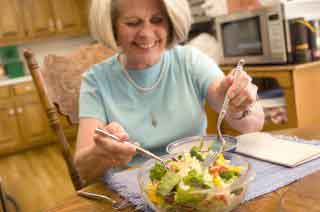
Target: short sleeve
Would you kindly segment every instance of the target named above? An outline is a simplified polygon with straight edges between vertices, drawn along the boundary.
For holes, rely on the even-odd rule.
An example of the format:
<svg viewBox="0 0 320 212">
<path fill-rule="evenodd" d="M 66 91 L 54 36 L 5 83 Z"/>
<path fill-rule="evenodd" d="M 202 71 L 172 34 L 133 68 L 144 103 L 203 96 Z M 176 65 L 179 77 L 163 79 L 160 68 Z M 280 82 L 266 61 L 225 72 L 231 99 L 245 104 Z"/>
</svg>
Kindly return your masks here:
<svg viewBox="0 0 320 212">
<path fill-rule="evenodd" d="M 193 79 L 193 83 L 202 101 L 203 100 L 207 97 L 207 95 L 209 85 L 217 79 L 223 76 L 224 74 L 218 66 L 214 60 L 194 47 L 189 46 L 185 48 L 187 49 L 186 62 L 191 65 L 189 67 Z"/>
<path fill-rule="evenodd" d="M 103 105 L 103 101 L 101 93 L 98 88 L 98 86 L 93 70 L 86 72 L 83 76 L 80 89 L 79 106 L 79 118 L 95 118 L 100 120 L 105 123 L 107 122 L 106 118 L 106 114 Z"/>
</svg>

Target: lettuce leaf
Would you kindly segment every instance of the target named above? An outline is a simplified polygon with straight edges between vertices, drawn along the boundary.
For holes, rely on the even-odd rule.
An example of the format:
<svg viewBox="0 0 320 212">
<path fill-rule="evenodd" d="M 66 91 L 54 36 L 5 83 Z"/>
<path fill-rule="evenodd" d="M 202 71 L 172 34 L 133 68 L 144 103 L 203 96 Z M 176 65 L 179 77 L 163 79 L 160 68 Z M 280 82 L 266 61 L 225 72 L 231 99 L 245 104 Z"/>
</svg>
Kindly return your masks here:
<svg viewBox="0 0 320 212">
<path fill-rule="evenodd" d="M 175 195 L 175 203 L 178 204 L 197 204 L 202 201 L 205 197 L 205 194 L 196 194 L 192 193 L 193 189 L 192 188 L 187 190 L 181 189 L 179 186 Z"/>
<path fill-rule="evenodd" d="M 204 157 L 201 152 L 201 150 L 203 146 L 203 140 L 201 140 L 201 142 L 199 146 L 193 146 L 190 151 L 190 153 L 191 157 L 195 157 L 200 161 L 204 161 Z"/>
<path fill-rule="evenodd" d="M 205 188 L 209 188 L 210 186 L 205 182 L 203 174 L 202 174 L 198 172 L 194 169 L 193 169 L 189 171 L 187 175 L 183 178 L 183 182 L 187 185 L 194 187 Z"/>
<path fill-rule="evenodd" d="M 157 189 L 157 194 L 162 195 L 160 196 L 165 196 L 169 194 L 178 183 L 180 182 L 181 178 L 178 174 L 174 173 L 175 172 L 168 171 L 162 178 Z"/>
<path fill-rule="evenodd" d="M 160 181 L 162 177 L 166 174 L 167 171 L 163 164 L 157 163 L 156 163 L 152 169 L 150 171 L 149 176 L 152 181 L 156 180 Z"/>
</svg>

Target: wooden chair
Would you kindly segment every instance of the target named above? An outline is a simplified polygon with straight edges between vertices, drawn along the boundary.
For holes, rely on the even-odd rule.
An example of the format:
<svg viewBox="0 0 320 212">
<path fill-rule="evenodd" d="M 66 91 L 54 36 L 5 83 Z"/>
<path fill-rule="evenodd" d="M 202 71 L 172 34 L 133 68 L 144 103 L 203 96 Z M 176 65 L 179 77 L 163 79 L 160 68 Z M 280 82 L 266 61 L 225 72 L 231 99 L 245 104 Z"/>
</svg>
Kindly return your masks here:
<svg viewBox="0 0 320 212">
<path fill-rule="evenodd" d="M 63 128 L 59 121 L 58 113 L 66 117 L 71 125 L 76 125 L 78 122 L 78 100 L 82 74 L 90 68 L 93 64 L 98 63 L 114 54 L 113 51 L 99 44 L 95 44 L 95 45 L 82 47 L 66 56 L 48 55 L 44 60 L 43 66 L 40 68 L 32 51 L 28 50 L 24 50 L 24 56 L 40 97 L 41 102 L 46 112 L 50 126 L 56 135 L 62 151 L 63 156 L 66 162 L 68 170 L 74 186 L 76 190 L 81 189 L 84 185 L 75 166 L 69 144 L 63 130 Z"/>
<path fill-rule="evenodd" d="M 6 193 L 4 191 L 2 180 L 0 177 L 0 212 L 8 212 L 8 202 L 6 197 Z"/>
<path fill-rule="evenodd" d="M 18 204 L 13 197 L 6 193 L 4 187 L 1 176 L 0 178 L 0 212 L 20 212 L 20 208 Z"/>
</svg>

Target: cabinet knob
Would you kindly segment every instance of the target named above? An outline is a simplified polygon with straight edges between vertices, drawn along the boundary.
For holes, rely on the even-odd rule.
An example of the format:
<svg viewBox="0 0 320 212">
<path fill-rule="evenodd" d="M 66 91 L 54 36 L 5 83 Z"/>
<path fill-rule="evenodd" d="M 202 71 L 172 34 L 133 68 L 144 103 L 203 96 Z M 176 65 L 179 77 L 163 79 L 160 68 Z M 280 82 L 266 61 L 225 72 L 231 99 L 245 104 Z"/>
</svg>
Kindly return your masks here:
<svg viewBox="0 0 320 212">
<path fill-rule="evenodd" d="M 27 91 L 31 91 L 32 89 L 33 88 L 29 85 L 27 86 L 25 86 L 25 90 Z"/>
<path fill-rule="evenodd" d="M 63 25 L 61 19 L 57 19 L 56 23 L 58 31 L 62 31 L 63 29 Z"/>
<path fill-rule="evenodd" d="M 12 108 L 11 107 L 8 111 L 8 113 L 10 116 L 15 115 L 15 110 Z"/>
<path fill-rule="evenodd" d="M 23 108 L 19 107 L 17 109 L 17 113 L 20 114 L 23 112 Z"/>
</svg>

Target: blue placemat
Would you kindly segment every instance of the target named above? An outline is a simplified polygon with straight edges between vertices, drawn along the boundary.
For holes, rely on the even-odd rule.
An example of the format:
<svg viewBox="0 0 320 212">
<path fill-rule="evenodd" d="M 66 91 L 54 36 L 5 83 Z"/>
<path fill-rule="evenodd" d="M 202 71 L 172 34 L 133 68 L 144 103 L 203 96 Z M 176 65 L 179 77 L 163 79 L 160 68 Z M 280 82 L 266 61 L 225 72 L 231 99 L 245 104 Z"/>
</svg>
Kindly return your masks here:
<svg viewBox="0 0 320 212">
<path fill-rule="evenodd" d="M 247 192 L 244 200 L 246 201 L 262 195 L 276 190 L 295 181 L 315 172 L 320 170 L 320 158 L 301 165 L 297 167 L 293 168 L 289 168 L 282 166 L 266 162 L 240 155 L 250 162 L 252 166 L 256 173 L 256 178 L 251 183 Z M 138 184 L 137 177 L 139 171 L 137 168 L 133 170 L 129 170 L 113 173 L 115 172 L 110 172 L 106 175 L 104 179 L 108 186 L 108 187 L 117 192 L 122 196 L 126 198 L 135 205 L 140 208 L 144 208 L 145 211 L 151 211 L 151 209 L 146 205 L 144 201 Z M 320 146 L 320 141 L 313 140 L 309 141 L 303 140 L 296 137 L 281 136 L 281 138 L 289 140 L 293 142 L 310 143 L 315 145 Z"/>
</svg>

